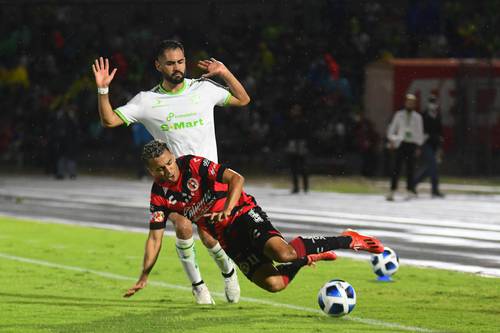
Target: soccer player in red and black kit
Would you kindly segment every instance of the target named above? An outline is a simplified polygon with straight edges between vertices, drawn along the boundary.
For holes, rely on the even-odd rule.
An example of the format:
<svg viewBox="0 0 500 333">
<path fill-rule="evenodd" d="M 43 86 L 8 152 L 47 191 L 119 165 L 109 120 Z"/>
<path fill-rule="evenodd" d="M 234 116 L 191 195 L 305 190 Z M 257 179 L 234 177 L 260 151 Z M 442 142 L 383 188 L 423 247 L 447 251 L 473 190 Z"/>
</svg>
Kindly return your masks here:
<svg viewBox="0 0 500 333">
<path fill-rule="evenodd" d="M 319 260 L 335 260 L 337 255 L 331 250 L 340 249 L 364 250 L 375 253 L 383 252 L 384 246 L 375 238 L 361 235 L 352 230 L 347 230 L 339 236 L 305 237 L 297 237 L 287 244 L 280 232 L 273 227 L 266 214 L 257 204 L 254 198 L 243 191 L 244 178 L 235 171 L 201 157 L 190 155 L 183 156 L 176 159 L 163 142 L 154 140 L 144 146 L 142 157 L 155 180 L 152 186 L 150 232 L 146 243 L 142 274 L 137 282 L 124 296 L 128 297 L 145 287 L 149 274 L 155 263 L 161 247 L 163 233 L 169 214 L 174 212 L 182 214 L 215 237 L 227 253 L 249 279 L 260 287 L 270 292 L 276 292 L 284 289 L 303 266 L 310 265 Z M 275 266 L 273 262 L 288 263 Z"/>
</svg>

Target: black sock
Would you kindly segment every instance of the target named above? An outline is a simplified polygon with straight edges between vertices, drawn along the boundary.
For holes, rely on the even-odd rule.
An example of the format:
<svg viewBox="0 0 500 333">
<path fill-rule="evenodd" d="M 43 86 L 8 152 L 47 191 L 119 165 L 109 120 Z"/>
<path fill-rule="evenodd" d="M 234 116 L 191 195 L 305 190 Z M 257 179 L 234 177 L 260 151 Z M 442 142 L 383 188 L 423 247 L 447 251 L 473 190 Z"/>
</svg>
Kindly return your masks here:
<svg viewBox="0 0 500 333">
<path fill-rule="evenodd" d="M 308 263 L 307 257 L 303 257 L 295 260 L 290 263 L 278 265 L 276 267 L 282 276 L 286 286 L 292 280 L 300 269 Z"/>
<path fill-rule="evenodd" d="M 300 236 L 302 237 L 298 237 L 291 242 L 291 245 L 295 247 L 292 243 L 295 241 L 296 243 L 298 238 L 303 245 L 303 249 L 305 250 L 305 255 L 312 254 L 320 253 L 332 250 L 341 249 L 349 249 L 349 246 L 352 240 L 350 236 L 326 237 L 327 236 L 304 237 Z"/>
</svg>

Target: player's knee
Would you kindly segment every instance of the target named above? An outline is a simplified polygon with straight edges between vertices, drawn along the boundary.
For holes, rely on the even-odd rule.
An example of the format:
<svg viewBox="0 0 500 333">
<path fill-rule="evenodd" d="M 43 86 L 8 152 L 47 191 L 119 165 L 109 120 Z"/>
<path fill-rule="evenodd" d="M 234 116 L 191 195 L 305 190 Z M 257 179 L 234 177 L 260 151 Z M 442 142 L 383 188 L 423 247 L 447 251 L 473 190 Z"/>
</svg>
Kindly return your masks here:
<svg viewBox="0 0 500 333">
<path fill-rule="evenodd" d="M 293 247 L 289 245 L 280 249 L 280 251 L 275 251 L 273 260 L 277 262 L 281 262 L 281 263 L 293 261 L 293 260 L 297 259 L 297 255 L 296 252 Z"/>
<path fill-rule="evenodd" d="M 276 276 L 267 279 L 264 287 L 268 292 L 275 293 L 280 291 L 286 288 L 286 284 L 284 282 L 282 277 L 280 276 Z"/>
<path fill-rule="evenodd" d="M 173 222 L 176 234 L 177 237 L 183 239 L 187 239 L 193 236 L 193 231 L 192 226 L 190 221 L 180 220 L 178 221 Z"/>
</svg>

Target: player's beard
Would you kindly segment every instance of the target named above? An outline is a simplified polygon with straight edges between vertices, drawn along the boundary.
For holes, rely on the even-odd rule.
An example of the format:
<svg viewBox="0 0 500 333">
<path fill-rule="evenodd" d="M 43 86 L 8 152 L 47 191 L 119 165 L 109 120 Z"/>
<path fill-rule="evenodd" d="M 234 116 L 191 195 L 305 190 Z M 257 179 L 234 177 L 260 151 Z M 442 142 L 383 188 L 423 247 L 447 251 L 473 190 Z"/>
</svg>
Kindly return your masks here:
<svg viewBox="0 0 500 333">
<path fill-rule="evenodd" d="M 170 83 L 175 84 L 179 84 L 183 82 L 185 75 L 185 73 L 178 71 L 176 71 L 171 74 L 173 75 L 164 74 L 164 79 Z"/>
</svg>

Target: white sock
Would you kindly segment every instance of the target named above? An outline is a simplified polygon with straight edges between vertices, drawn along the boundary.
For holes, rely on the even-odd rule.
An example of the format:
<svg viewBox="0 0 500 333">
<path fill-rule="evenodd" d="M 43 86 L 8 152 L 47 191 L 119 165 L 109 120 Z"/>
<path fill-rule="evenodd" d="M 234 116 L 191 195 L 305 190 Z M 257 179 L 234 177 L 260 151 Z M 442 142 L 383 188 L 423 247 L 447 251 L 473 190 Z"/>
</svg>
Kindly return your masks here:
<svg viewBox="0 0 500 333">
<path fill-rule="evenodd" d="M 223 275 L 230 273 L 234 268 L 234 265 L 232 261 L 221 247 L 219 243 L 218 243 L 213 247 L 208 249 L 210 255 L 214 260 L 220 269 Z"/>
<path fill-rule="evenodd" d="M 198 266 L 196 262 L 196 258 L 194 244 L 194 240 L 192 236 L 191 238 L 187 239 L 182 239 L 176 238 L 176 248 L 178 256 L 185 271 L 192 285 L 199 284 L 202 280 L 200 271 Z"/>
</svg>

